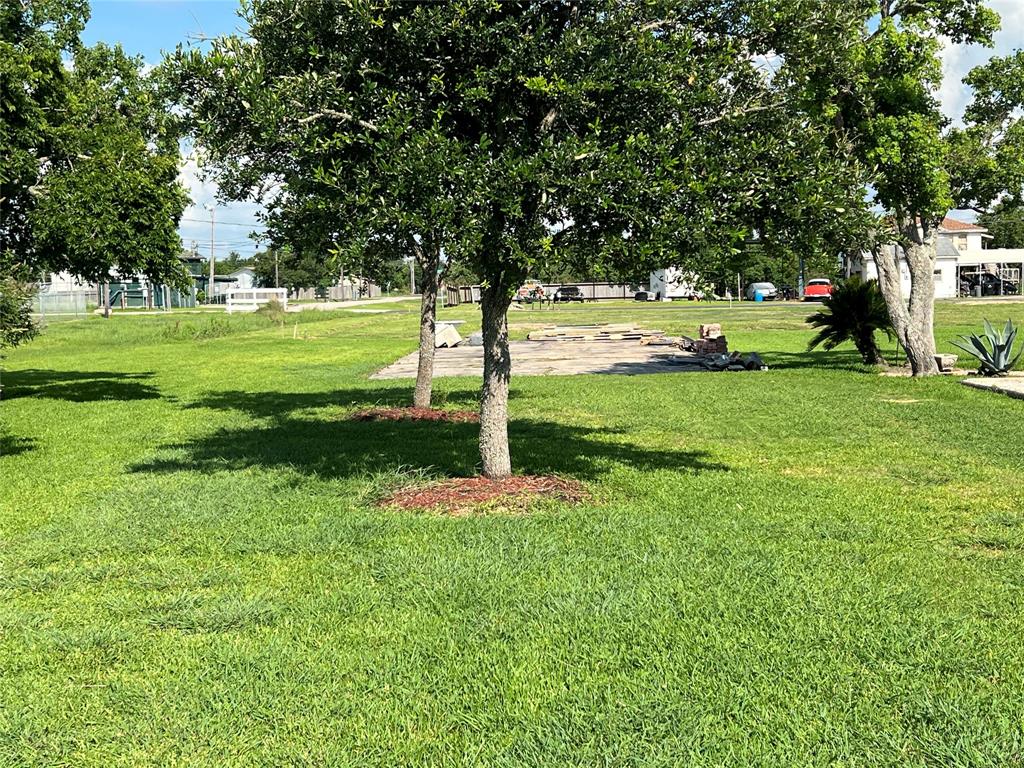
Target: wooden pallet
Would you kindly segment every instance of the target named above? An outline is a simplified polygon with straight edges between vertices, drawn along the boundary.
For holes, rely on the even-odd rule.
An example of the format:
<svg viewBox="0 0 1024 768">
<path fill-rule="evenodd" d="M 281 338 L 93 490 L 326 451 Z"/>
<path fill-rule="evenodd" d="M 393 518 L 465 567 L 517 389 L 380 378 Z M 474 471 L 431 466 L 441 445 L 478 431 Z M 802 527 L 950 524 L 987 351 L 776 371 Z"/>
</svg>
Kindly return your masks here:
<svg viewBox="0 0 1024 768">
<path fill-rule="evenodd" d="M 631 324 L 600 324 L 598 325 L 561 326 L 552 325 L 528 334 L 528 340 L 533 341 L 641 341 L 657 339 L 664 337 L 664 332 L 660 330 L 644 329 Z"/>
</svg>

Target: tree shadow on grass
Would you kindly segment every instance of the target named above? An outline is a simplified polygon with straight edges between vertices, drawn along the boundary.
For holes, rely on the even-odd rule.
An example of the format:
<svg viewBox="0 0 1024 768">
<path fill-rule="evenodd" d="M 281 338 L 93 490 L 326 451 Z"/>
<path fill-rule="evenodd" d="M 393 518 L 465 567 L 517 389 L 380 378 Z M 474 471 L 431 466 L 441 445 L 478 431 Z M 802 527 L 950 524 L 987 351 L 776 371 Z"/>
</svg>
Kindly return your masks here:
<svg viewBox="0 0 1024 768">
<path fill-rule="evenodd" d="M 6 372 L 3 376 L 3 396 L 5 400 L 26 397 L 57 399 L 72 402 L 121 401 L 156 399 L 161 397 L 160 391 L 151 384 L 145 383 L 155 375 L 151 372 L 64 371 L 42 369 L 24 369 Z"/>
<path fill-rule="evenodd" d="M 0 433 L 0 458 L 10 456 L 18 455 L 34 449 L 35 445 L 35 441 L 30 438 L 26 438 Z"/>
<path fill-rule="evenodd" d="M 369 389 L 349 388 L 327 392 L 278 392 L 274 391 L 256 392 L 231 391 L 213 392 L 191 402 L 187 407 L 228 411 L 235 410 L 245 413 L 254 418 L 283 418 L 299 412 L 323 408 L 342 408 L 351 409 L 375 407 L 399 407 L 412 405 L 412 387 L 384 387 Z M 462 388 L 458 389 L 434 389 L 433 408 L 477 409 L 480 388 Z M 511 390 L 510 398 L 521 398 L 521 393 L 517 390 Z"/>
<path fill-rule="evenodd" d="M 357 476 L 403 467 L 430 468 L 445 476 L 471 476 L 478 473 L 478 424 L 410 421 L 355 421 L 348 414 L 309 414 L 302 411 L 332 405 L 358 406 L 404 404 L 409 400 L 406 390 L 383 390 L 347 390 L 331 393 L 219 393 L 189 406 L 234 408 L 270 422 L 241 429 L 224 429 L 192 441 L 166 446 L 163 455 L 132 467 L 133 472 L 158 473 L 289 468 L 306 475 L 329 479 Z M 619 429 L 578 427 L 527 419 L 515 419 L 509 425 L 514 471 L 527 474 L 563 474 L 590 480 L 620 465 L 643 470 L 707 471 L 728 469 L 723 465 L 709 460 L 706 452 L 644 448 L 629 442 L 628 434 Z M 461 400 L 476 397 L 475 389 L 446 393 Z"/>
<path fill-rule="evenodd" d="M 768 351 L 759 353 L 771 370 L 816 369 L 837 370 L 861 373 L 873 373 L 877 371 L 873 368 L 864 364 L 859 354 L 854 350 L 839 349 L 830 351 L 819 350 L 810 352 L 776 352 Z"/>
</svg>

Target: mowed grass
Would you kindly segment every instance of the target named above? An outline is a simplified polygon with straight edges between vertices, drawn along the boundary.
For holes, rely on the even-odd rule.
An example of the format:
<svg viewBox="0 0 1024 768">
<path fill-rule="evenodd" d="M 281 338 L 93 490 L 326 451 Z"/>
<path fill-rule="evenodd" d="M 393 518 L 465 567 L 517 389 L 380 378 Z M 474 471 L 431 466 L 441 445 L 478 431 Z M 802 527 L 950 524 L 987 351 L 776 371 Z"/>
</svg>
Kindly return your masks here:
<svg viewBox="0 0 1024 768">
<path fill-rule="evenodd" d="M 415 304 L 385 305 L 383 313 L 305 313 L 282 327 L 257 317 L 126 317 L 62 323 L 8 358 L 0 415 L 0 765 L 661 766 L 1009 766 L 1024 762 L 1024 403 L 963 387 L 953 380 L 885 378 L 859 365 L 852 350 L 807 354 L 806 306 L 643 305 L 615 304 L 512 312 L 512 334 L 522 338 L 533 323 L 627 321 L 693 335 L 699 322 L 722 321 L 733 348 L 760 351 L 773 370 L 763 373 L 518 378 L 513 380 L 511 438 L 516 471 L 574 476 L 586 483 L 595 501 L 575 508 L 543 502 L 527 514 L 486 514 L 457 518 L 377 509 L 373 494 L 408 477 L 473 474 L 477 463 L 474 425 L 351 422 L 345 416 L 357 407 L 408 402 L 411 383 L 369 381 L 369 373 L 415 349 Z M 948 304 L 937 308 L 940 345 L 989 318 L 1024 323 L 1024 304 Z M 441 407 L 474 407 L 478 381 L 446 378 L 435 385 Z M 464 307 L 441 313 L 475 327 L 476 310 Z"/>
</svg>

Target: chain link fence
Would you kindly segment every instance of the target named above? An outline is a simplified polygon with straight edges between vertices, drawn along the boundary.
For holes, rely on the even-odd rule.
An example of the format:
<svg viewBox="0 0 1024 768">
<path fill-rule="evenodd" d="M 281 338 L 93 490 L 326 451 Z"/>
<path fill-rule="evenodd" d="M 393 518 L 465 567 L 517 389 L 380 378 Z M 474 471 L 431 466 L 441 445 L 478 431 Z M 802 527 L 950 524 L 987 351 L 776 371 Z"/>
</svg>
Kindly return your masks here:
<svg viewBox="0 0 1024 768">
<path fill-rule="evenodd" d="M 90 303 L 95 304 L 96 298 L 94 292 L 84 291 L 49 291 L 46 286 L 42 286 L 37 293 L 33 300 L 33 317 L 42 324 L 82 318 L 87 316 Z"/>
</svg>

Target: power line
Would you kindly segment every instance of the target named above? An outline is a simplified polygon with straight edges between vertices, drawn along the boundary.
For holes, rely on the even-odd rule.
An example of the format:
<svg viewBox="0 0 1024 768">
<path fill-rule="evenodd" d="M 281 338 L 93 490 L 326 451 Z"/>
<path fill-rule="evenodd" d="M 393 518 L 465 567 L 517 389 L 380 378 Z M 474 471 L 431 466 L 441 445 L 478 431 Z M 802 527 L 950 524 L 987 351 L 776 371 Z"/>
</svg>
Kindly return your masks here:
<svg viewBox="0 0 1024 768">
<path fill-rule="evenodd" d="M 218 225 L 238 226 L 252 228 L 261 228 L 266 229 L 265 225 L 257 224 L 249 224 L 237 222 L 225 222 L 217 221 Z M 204 220 L 184 217 L 179 220 L 194 223 L 209 224 L 209 220 Z"/>
</svg>

